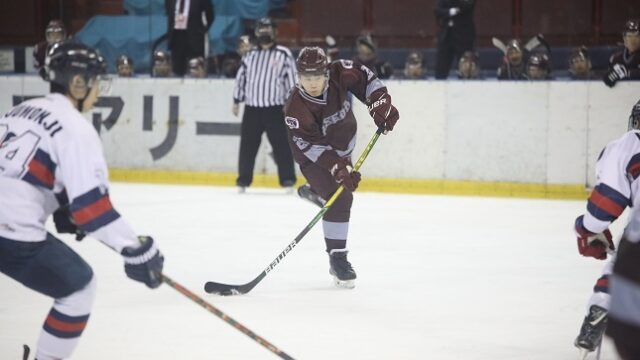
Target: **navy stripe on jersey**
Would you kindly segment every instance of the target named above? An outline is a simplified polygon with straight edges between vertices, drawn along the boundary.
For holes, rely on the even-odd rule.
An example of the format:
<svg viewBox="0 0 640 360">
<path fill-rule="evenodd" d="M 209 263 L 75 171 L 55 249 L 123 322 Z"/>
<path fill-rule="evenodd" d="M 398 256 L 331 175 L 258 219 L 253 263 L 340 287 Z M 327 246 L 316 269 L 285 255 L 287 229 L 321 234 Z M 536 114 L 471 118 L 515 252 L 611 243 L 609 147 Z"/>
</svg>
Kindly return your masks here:
<svg viewBox="0 0 640 360">
<path fill-rule="evenodd" d="M 237 75 L 233 95 L 235 102 L 245 102 L 247 106 L 260 107 L 267 107 L 283 105 L 289 92 L 295 85 L 295 61 L 289 50 L 285 47 L 277 45 L 269 49 L 255 49 L 246 54 Z"/>
<path fill-rule="evenodd" d="M 609 292 L 609 282 L 608 275 L 604 275 L 600 278 L 599 278 L 594 287 L 594 292 L 610 293 Z"/>
<path fill-rule="evenodd" d="M 640 176 L 640 154 L 635 154 L 630 160 L 626 168 L 627 173 L 635 180 L 636 179 Z"/>
<path fill-rule="evenodd" d="M 72 216 L 77 226 L 85 232 L 92 232 L 114 221 L 120 217 L 119 213 L 113 208 L 107 191 L 103 192 L 98 188 L 94 188 L 88 192 L 74 199 L 71 205 L 71 210 Z"/>
<path fill-rule="evenodd" d="M 37 149 L 35 155 L 29 163 L 27 172 L 21 179 L 33 185 L 45 188 L 50 190 L 54 187 L 56 164 L 51 159 L 48 153 L 40 149 Z"/>
<path fill-rule="evenodd" d="M 42 328 L 47 332 L 56 337 L 66 339 L 80 337 L 85 328 L 90 315 L 78 316 L 72 316 L 66 315 L 58 311 L 54 308 L 52 308 Z"/>
<path fill-rule="evenodd" d="M 590 214 L 601 221 L 613 221 L 619 217 L 620 215 L 629 204 L 629 198 L 628 198 L 616 190 L 603 183 L 596 185 L 588 200 L 587 209 Z"/>
</svg>

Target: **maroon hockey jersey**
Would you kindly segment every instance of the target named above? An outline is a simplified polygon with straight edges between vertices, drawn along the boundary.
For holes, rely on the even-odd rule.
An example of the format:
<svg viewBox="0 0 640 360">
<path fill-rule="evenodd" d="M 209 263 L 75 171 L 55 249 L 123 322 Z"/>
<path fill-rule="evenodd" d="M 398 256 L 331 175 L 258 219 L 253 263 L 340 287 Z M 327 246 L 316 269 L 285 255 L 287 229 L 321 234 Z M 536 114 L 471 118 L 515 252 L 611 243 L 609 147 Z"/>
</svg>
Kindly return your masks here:
<svg viewBox="0 0 640 360">
<path fill-rule="evenodd" d="M 289 140 L 295 161 L 302 166 L 311 162 L 329 170 L 340 157 L 350 157 L 355 145 L 357 125 L 352 109 L 352 103 L 350 93 L 365 104 L 369 96 L 378 89 L 386 90 L 385 86 L 370 69 L 363 65 L 349 60 L 340 60 L 329 64 L 329 79 L 326 87 L 322 95 L 318 97 L 313 97 L 307 94 L 299 85 L 292 90 L 285 105 L 285 122 L 287 126 Z"/>
</svg>

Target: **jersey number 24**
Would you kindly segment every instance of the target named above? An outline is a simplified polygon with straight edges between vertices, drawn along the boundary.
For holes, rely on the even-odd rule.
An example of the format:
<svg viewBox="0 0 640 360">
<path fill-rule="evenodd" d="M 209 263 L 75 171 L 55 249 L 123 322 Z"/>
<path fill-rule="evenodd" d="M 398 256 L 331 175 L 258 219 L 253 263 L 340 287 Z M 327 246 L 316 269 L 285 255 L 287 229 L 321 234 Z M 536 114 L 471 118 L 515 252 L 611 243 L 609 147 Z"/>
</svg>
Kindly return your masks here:
<svg viewBox="0 0 640 360">
<path fill-rule="evenodd" d="M 35 154 L 37 146 L 41 139 L 39 135 L 29 130 L 18 136 L 9 131 L 8 125 L 4 124 L 0 124 L 0 176 L 14 178 L 22 178 L 28 169 L 28 164 Z"/>
</svg>

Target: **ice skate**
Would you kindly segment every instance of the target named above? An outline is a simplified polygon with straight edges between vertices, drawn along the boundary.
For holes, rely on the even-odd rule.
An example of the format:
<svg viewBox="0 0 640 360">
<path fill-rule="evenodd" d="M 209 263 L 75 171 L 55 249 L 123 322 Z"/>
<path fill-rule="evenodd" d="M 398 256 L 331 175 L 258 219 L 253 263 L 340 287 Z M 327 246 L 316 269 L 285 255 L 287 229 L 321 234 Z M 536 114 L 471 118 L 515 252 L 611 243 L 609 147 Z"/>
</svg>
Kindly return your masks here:
<svg viewBox="0 0 640 360">
<path fill-rule="evenodd" d="M 22 360 L 28 360 L 31 351 L 29 346 L 25 344 L 24 346 L 23 344 L 23 351 Z"/>
<path fill-rule="evenodd" d="M 330 273 L 334 278 L 334 284 L 338 287 L 351 289 L 355 287 L 355 280 L 357 276 L 351 264 L 347 259 L 348 251 L 343 249 L 338 250 L 334 249 L 329 253 L 330 261 Z"/>
<path fill-rule="evenodd" d="M 298 187 L 297 192 L 300 197 L 301 198 L 309 201 L 317 206 L 321 208 L 325 205 L 326 201 L 323 199 L 316 193 L 312 190 L 310 185 L 308 184 L 303 184 L 302 186 Z"/>
<path fill-rule="evenodd" d="M 585 359 L 588 353 L 592 352 L 600 346 L 607 322 L 607 310 L 597 305 L 592 305 L 587 316 L 585 317 L 579 334 L 574 343 L 574 344 L 580 351 L 580 359 Z"/>
</svg>

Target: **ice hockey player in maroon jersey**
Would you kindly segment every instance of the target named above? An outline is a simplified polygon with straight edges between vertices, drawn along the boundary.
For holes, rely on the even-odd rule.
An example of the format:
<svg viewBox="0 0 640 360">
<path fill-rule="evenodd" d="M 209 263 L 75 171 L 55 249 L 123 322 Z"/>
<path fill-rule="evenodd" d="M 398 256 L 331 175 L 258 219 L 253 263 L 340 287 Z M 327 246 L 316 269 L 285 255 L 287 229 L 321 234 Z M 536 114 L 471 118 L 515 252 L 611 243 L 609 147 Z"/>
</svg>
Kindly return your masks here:
<svg viewBox="0 0 640 360">
<path fill-rule="evenodd" d="M 304 47 L 296 60 L 299 80 L 299 85 L 291 91 L 285 107 L 285 122 L 287 126 L 289 140 L 294 157 L 309 184 L 308 189 L 324 201 L 328 200 L 341 184 L 345 190 L 323 217 L 323 227 L 327 253 L 330 259 L 330 273 L 339 287 L 353 288 L 356 274 L 347 258 L 348 251 L 346 246 L 353 195 L 361 179 L 360 173 L 352 170 L 351 156 L 355 146 L 357 125 L 352 109 L 351 94 L 368 106 L 369 112 L 378 127 L 384 127 L 385 133 L 392 130 L 399 118 L 399 113 L 392 103 L 386 87 L 371 70 L 361 64 L 347 60 L 341 60 L 328 64 L 324 51 L 318 47 Z"/>
<path fill-rule="evenodd" d="M 609 70 L 605 75 L 603 80 L 607 86 L 612 87 L 620 80 L 640 80 L 640 19 L 634 19 L 626 22 L 622 35 L 623 35 L 624 49 L 612 55 L 609 61 Z"/>
</svg>

